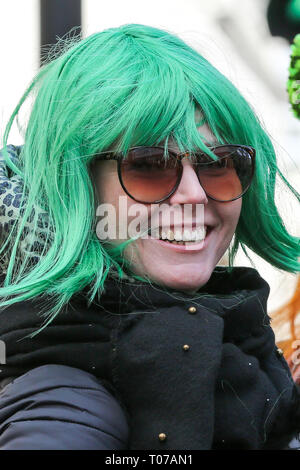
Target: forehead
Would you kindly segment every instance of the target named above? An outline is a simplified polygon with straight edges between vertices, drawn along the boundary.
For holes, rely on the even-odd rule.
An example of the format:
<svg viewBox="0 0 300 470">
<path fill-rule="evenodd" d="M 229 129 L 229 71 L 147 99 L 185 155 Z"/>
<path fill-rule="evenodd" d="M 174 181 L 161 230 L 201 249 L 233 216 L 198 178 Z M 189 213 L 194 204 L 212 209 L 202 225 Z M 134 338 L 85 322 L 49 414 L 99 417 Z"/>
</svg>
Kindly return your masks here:
<svg viewBox="0 0 300 470">
<path fill-rule="evenodd" d="M 204 142 L 206 146 L 218 145 L 218 142 L 216 138 L 207 124 L 202 124 L 204 125 L 197 127 L 198 132 L 203 139 Z M 168 140 L 168 147 L 175 150 L 179 150 L 178 147 L 177 143 L 175 141 L 171 136 Z M 164 140 L 160 141 L 158 145 L 159 146 L 163 146 L 165 142 L 165 138 Z"/>
</svg>

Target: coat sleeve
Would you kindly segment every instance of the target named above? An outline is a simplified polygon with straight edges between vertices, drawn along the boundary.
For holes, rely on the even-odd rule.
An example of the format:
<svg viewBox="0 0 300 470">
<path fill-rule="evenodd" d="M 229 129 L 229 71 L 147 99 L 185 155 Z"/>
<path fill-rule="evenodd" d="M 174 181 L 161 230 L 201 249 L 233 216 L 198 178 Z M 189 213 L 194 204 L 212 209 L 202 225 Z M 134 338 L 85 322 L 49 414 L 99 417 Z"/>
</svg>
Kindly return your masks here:
<svg viewBox="0 0 300 470">
<path fill-rule="evenodd" d="M 125 413 L 117 400 L 103 385 L 95 376 L 79 369 L 61 365 L 50 364 L 38 367 L 15 379 L 3 388 L 0 392 L 0 450 L 121 450 L 126 449 L 128 438 L 128 426 Z"/>
</svg>

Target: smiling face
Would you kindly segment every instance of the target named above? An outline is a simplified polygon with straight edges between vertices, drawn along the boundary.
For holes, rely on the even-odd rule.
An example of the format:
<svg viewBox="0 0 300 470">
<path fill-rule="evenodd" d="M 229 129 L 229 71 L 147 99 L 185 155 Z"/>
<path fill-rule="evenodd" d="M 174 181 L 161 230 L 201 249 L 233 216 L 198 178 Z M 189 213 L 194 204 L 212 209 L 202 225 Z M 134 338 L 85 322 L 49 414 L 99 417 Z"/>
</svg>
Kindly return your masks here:
<svg viewBox="0 0 300 470">
<path fill-rule="evenodd" d="M 207 283 L 215 267 L 227 249 L 234 234 L 240 215 L 242 203 L 242 199 L 224 203 L 215 201 L 207 197 L 188 158 L 184 157 L 182 161 L 183 169 L 182 179 L 176 191 L 163 203 L 170 206 L 189 204 L 193 208 L 192 216 L 193 228 L 203 226 L 203 221 L 196 217 L 196 204 L 203 204 L 204 210 L 204 225 L 207 229 L 204 242 L 200 243 L 195 242 L 187 249 L 181 245 L 177 245 L 152 238 L 141 238 L 128 245 L 123 254 L 130 262 L 132 271 L 141 276 L 146 277 L 157 283 L 179 291 L 194 292 L 202 286 Z M 109 161 L 97 161 L 93 171 L 93 177 L 98 194 L 98 198 L 101 203 L 110 203 L 115 207 L 117 225 L 119 218 L 119 196 L 126 198 L 128 214 L 130 207 L 137 203 L 125 193 L 119 181 L 117 170 L 117 161 Z M 203 125 L 197 129 L 208 143 L 216 140 L 207 125 Z M 150 204 L 145 204 L 147 217 L 151 219 Z M 169 148 L 178 152 L 178 147 L 173 143 L 169 141 Z M 116 239 L 111 242 L 118 244 L 125 240 Z M 128 215 L 128 225 L 133 218 Z"/>
</svg>

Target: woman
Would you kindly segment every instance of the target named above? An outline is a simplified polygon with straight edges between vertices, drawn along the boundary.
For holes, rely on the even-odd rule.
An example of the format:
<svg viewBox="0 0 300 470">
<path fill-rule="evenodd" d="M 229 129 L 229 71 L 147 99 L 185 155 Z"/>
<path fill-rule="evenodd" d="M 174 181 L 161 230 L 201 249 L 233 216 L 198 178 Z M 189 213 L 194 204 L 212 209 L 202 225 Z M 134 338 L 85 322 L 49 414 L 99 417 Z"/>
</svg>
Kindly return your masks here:
<svg viewBox="0 0 300 470">
<path fill-rule="evenodd" d="M 6 346 L 6 364 L 2 365 L 3 384 L 0 446 L 5 449 L 27 448 L 44 449 L 248 449 L 287 448 L 300 429 L 299 395 L 281 351 L 277 349 L 266 308 L 269 287 L 254 268 L 232 267 L 236 249 L 249 247 L 275 267 L 291 272 L 299 272 L 299 240 L 288 233 L 273 201 L 276 174 L 293 190 L 277 167 L 273 145 L 249 105 L 231 83 L 206 60 L 174 35 L 151 27 L 133 24 L 109 29 L 71 45 L 41 69 L 15 110 L 5 134 L 5 145 L 10 127 L 25 99 L 34 91 L 35 98 L 22 147 L 7 146 L 2 155 L 2 175 L 3 259 L 1 337 Z M 229 268 L 216 265 L 229 247 Z M 185 216 L 178 222 L 179 212 Z"/>
</svg>

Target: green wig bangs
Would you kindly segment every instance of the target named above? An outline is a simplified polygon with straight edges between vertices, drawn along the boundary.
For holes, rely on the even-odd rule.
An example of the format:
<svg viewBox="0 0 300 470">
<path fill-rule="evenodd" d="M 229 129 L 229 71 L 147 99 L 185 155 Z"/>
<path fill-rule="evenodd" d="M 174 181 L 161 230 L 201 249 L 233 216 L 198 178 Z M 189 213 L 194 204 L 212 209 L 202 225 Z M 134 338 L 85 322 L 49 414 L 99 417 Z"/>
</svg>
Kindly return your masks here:
<svg viewBox="0 0 300 470">
<path fill-rule="evenodd" d="M 299 239 L 289 234 L 274 202 L 276 176 L 281 177 L 287 187 L 299 200 L 299 196 L 278 169 L 273 145 L 252 108 L 230 81 L 211 65 L 207 60 L 177 37 L 165 31 L 143 25 L 129 24 L 94 34 L 82 40 L 64 41 L 63 50 L 42 67 L 21 99 L 7 126 L 4 137 L 5 147 L 12 124 L 25 100 L 30 96 L 35 97 L 26 130 L 18 168 L 6 157 L 8 166 L 24 180 L 24 198 L 26 206 L 21 223 L 12 230 L 12 251 L 4 285 L 0 290 L 0 307 L 38 296 L 44 297 L 50 321 L 76 292 L 91 284 L 90 301 L 103 290 L 105 280 L 112 266 L 123 274 L 121 258 L 114 257 L 97 238 L 95 232 L 95 193 L 88 168 L 95 154 L 112 148 L 125 153 L 133 145 L 156 145 L 163 140 L 167 149 L 169 139 L 174 140 L 181 150 L 207 149 L 204 137 L 199 134 L 197 126 L 207 123 L 218 142 L 249 145 L 256 149 L 256 170 L 252 185 L 243 198 L 241 214 L 230 252 L 229 264 L 232 265 L 239 246 L 246 252 L 248 247 L 275 267 L 294 273 L 299 272 Z M 47 248 L 42 251 L 40 261 L 30 268 L 26 257 L 21 265 L 15 265 L 15 257 L 25 223 L 37 203 L 49 215 L 49 233 Z M 49 298 L 54 301 L 54 307 L 49 309 Z M 38 221 L 35 213 L 34 222 L 36 229 Z M 199 114 L 200 121 L 194 117 Z"/>
</svg>

